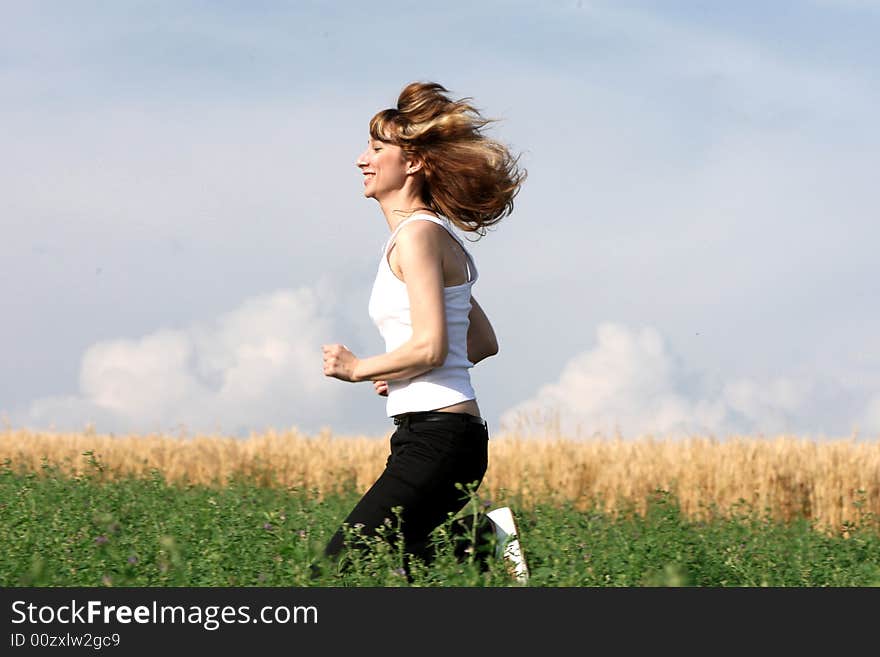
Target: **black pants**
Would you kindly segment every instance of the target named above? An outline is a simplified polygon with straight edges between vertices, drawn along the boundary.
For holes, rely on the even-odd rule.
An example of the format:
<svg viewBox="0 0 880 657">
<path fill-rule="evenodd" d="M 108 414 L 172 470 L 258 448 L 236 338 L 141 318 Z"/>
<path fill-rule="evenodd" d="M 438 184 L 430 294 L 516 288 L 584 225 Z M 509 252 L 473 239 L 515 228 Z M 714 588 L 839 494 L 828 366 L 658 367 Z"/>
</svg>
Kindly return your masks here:
<svg viewBox="0 0 880 657">
<path fill-rule="evenodd" d="M 390 452 L 384 471 L 342 523 L 358 530 L 362 536 L 373 537 L 383 525 L 395 532 L 399 527 L 407 560 L 405 567 L 409 573 L 409 558 L 415 556 L 428 563 L 434 558 L 434 548 L 431 538 L 432 531 L 464 507 L 468 500 L 468 485 L 474 491 L 482 480 L 488 466 L 488 428 L 486 422 L 469 414 L 438 412 L 425 412 L 395 416 L 396 430 L 390 438 Z M 485 556 L 492 529 L 490 521 L 481 512 L 476 518 L 472 513 L 453 523 L 451 531 L 456 544 L 456 554 L 463 556 L 467 547 L 460 538 L 476 536 L 479 543 L 473 548 Z M 347 544 L 344 529 L 340 527 L 325 548 L 324 555 L 334 559 L 347 548 L 356 547 Z M 394 511 L 394 507 L 400 507 L 399 520 Z M 425 420 L 425 415 L 440 419 Z"/>
</svg>

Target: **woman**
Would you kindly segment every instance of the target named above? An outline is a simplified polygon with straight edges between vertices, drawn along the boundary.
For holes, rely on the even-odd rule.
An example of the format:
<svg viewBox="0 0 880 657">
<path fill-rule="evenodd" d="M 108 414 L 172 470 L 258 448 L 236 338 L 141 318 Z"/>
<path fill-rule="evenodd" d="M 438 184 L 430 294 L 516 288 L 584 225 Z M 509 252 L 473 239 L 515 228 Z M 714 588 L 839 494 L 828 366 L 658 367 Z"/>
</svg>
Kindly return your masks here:
<svg viewBox="0 0 880 657">
<path fill-rule="evenodd" d="M 406 555 L 432 560 L 431 532 L 467 503 L 467 486 L 475 490 L 486 472 L 488 431 L 470 381 L 469 368 L 499 351 L 492 325 L 471 292 L 478 275 L 474 261 L 452 227 L 485 236 L 485 229 L 512 212 L 514 199 L 526 174 L 504 146 L 482 134 L 482 128 L 490 122 L 465 100 L 451 101 L 440 84 L 413 82 L 402 90 L 396 108 L 380 111 L 370 120 L 368 146 L 355 162 L 363 173 L 364 197 L 377 200 L 392 234 L 385 244 L 369 303 L 369 314 L 385 340 L 386 354 L 360 360 L 342 344 L 323 345 L 324 375 L 351 382 L 372 381 L 378 394 L 387 396 L 386 411 L 397 426 L 384 472 L 350 513 L 325 549 L 325 556 L 337 557 L 345 546 L 345 526 L 358 529 L 366 536 L 375 536 L 379 527 L 399 522 Z M 516 531 L 508 508 L 487 514 L 493 522 L 481 525 L 502 538 Z M 514 540 L 508 546 L 521 582 L 528 575 Z M 458 524 L 460 532 L 468 532 L 467 525 Z"/>
</svg>

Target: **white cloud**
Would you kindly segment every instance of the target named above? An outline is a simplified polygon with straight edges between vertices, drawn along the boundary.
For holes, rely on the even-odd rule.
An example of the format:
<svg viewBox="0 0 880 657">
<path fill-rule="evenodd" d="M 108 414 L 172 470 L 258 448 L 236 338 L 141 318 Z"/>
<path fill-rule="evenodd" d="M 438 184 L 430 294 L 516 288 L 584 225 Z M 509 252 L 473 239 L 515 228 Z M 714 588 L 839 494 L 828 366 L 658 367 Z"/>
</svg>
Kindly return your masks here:
<svg viewBox="0 0 880 657">
<path fill-rule="evenodd" d="M 517 430 L 526 434 L 559 431 L 563 436 L 584 438 L 594 435 L 630 438 L 646 435 L 658 437 L 683 437 L 689 435 L 713 435 L 720 438 L 735 434 L 768 436 L 780 433 L 793 433 L 803 436 L 815 435 L 815 427 L 797 425 L 822 393 L 812 377 L 777 377 L 761 381 L 745 378 L 716 383 L 706 374 L 688 372 L 683 363 L 669 351 L 657 330 L 649 327 L 636 330 L 612 323 L 602 323 L 597 330 L 597 346 L 577 355 L 564 366 L 558 381 L 542 386 L 533 397 L 505 411 L 501 418 L 502 430 Z M 880 403 L 875 403 L 873 411 L 880 420 Z"/>
<path fill-rule="evenodd" d="M 880 437 L 880 395 L 876 395 L 873 399 L 869 401 L 864 412 L 860 428 L 862 433 L 869 436 L 875 436 Z"/>
<path fill-rule="evenodd" d="M 339 382 L 323 376 L 321 346 L 333 334 L 325 300 L 332 298 L 321 282 L 315 288 L 304 287 L 294 290 L 280 290 L 248 299 L 237 308 L 218 317 L 214 322 L 177 329 L 161 329 L 137 339 L 119 339 L 93 344 L 82 357 L 79 395 L 42 398 L 33 402 L 25 416 L 16 424 L 74 430 L 92 423 L 98 431 L 134 432 L 172 430 L 182 426 L 191 431 L 218 431 L 231 433 L 271 426 L 299 426 L 328 417 L 342 390 Z"/>
<path fill-rule="evenodd" d="M 542 354 L 542 365 L 583 348 L 578 326 L 652 316 L 691 359 L 749 377 L 757 368 L 839 367 L 841 378 L 866 380 L 843 412 L 844 394 L 821 406 L 815 384 L 825 377 L 736 378 L 694 386 L 656 332 L 610 328 L 595 349 L 572 359 L 558 379 L 529 401 L 558 402 L 588 432 L 735 427 L 767 433 L 792 422 L 817 430 L 827 414 L 841 426 L 858 417 L 878 369 L 861 357 L 862 345 L 874 345 L 877 310 L 865 302 L 874 270 L 873 149 L 878 88 L 861 59 L 803 58 L 797 29 L 783 39 L 708 29 L 675 20 L 674 13 L 628 10 L 617 3 L 518 3 L 521 10 L 505 12 L 513 30 L 496 30 L 476 51 L 471 38 L 482 26 L 497 23 L 497 6 L 480 10 L 453 50 L 425 49 L 368 83 L 346 74 L 350 48 L 303 69 L 295 53 L 329 41 L 316 22 L 299 20 L 291 9 L 266 20 L 265 14 L 168 16 L 157 27 L 168 54 L 160 61 L 141 58 L 144 48 L 156 49 L 153 22 L 148 40 L 129 9 L 99 20 L 77 11 L 77 21 L 46 21 L 41 12 L 26 24 L 9 30 L 9 52 L 20 54 L 0 74 L 9 101 L 4 108 L 1 214 L 8 275 L 0 278 L 0 295 L 20 308 L 0 327 L 0 361 L 15 354 L 27 367 L 8 367 L 0 396 L 13 405 L 41 396 L 49 389 L 76 389 L 74 379 L 60 381 L 59 367 L 99 333 L 142 337 L 94 344 L 83 357 L 78 394 L 38 399 L 22 417 L 78 427 L 87 420 L 142 431 L 155 423 L 225 424 L 346 421 L 328 402 L 351 387 L 313 377 L 304 367 L 322 340 L 297 341 L 280 327 L 254 334 L 242 307 L 213 326 L 158 330 L 147 316 L 206 317 L 270 286 L 284 286 L 327 266 L 327 245 L 332 245 L 334 269 L 349 282 L 347 294 L 364 313 L 366 295 L 358 296 L 387 228 L 381 213 L 357 191 L 360 183 L 353 163 L 370 113 L 392 103 L 409 72 L 432 76 L 504 118 L 498 135 L 525 149 L 530 178 L 510 223 L 474 249 L 483 273 L 478 296 L 495 308 L 509 343 L 532 343 L 508 286 L 543 300 L 548 314 L 563 317 Z M 517 386 L 534 377 L 551 382 L 558 373 L 533 370 L 521 378 L 518 358 L 497 360 L 497 375 L 477 394 L 488 417 L 534 392 Z M 368 23 L 321 14 L 337 44 Z M 193 273 L 236 267 L 218 293 L 204 294 L 204 278 Z M 352 424 L 381 413 L 383 402 L 364 393 L 363 414 L 344 406 Z M 543 26 L 538 39 L 509 39 L 518 25 Z M 880 426 L 880 404 L 868 405 L 864 425 Z M 868 0 L 828 0 L 826 4 L 872 7 Z M 57 312 L 61 298 L 77 317 L 69 323 Z M 592 295 L 589 304 L 571 304 L 572 291 Z M 273 314 L 266 306 L 250 310 L 270 325 Z M 579 190 L 576 204 L 559 189 Z M 484 67 L 462 66 L 479 54 Z M 39 42 L 39 57 L 21 57 Z M 510 268 L 528 254 L 529 267 Z"/>
</svg>

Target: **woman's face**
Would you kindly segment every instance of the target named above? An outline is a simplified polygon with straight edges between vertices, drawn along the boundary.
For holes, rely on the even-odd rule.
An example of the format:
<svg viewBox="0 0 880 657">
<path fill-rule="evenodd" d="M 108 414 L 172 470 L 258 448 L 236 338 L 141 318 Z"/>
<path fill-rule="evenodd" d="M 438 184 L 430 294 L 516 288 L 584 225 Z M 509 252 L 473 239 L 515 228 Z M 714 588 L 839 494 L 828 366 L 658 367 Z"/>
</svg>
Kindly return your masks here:
<svg viewBox="0 0 880 657">
<path fill-rule="evenodd" d="M 381 198 L 386 192 L 395 191 L 402 189 L 407 178 L 407 161 L 401 148 L 393 144 L 376 140 L 371 138 L 368 142 L 367 148 L 357 159 L 356 164 L 364 174 L 364 195 L 368 198 Z"/>
</svg>

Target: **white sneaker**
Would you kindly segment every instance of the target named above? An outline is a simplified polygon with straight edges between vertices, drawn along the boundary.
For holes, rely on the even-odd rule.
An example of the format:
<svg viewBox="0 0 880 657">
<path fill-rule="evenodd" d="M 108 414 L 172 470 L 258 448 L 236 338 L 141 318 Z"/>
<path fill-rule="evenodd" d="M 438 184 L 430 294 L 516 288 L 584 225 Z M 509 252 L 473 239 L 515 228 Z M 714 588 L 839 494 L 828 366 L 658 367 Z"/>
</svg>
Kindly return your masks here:
<svg viewBox="0 0 880 657">
<path fill-rule="evenodd" d="M 529 578 L 529 571 L 518 538 L 518 534 L 513 515 L 509 507 L 500 507 L 485 514 L 493 523 L 497 540 L 496 557 L 505 559 L 510 563 L 514 575 L 518 583 L 526 584 Z"/>
</svg>

